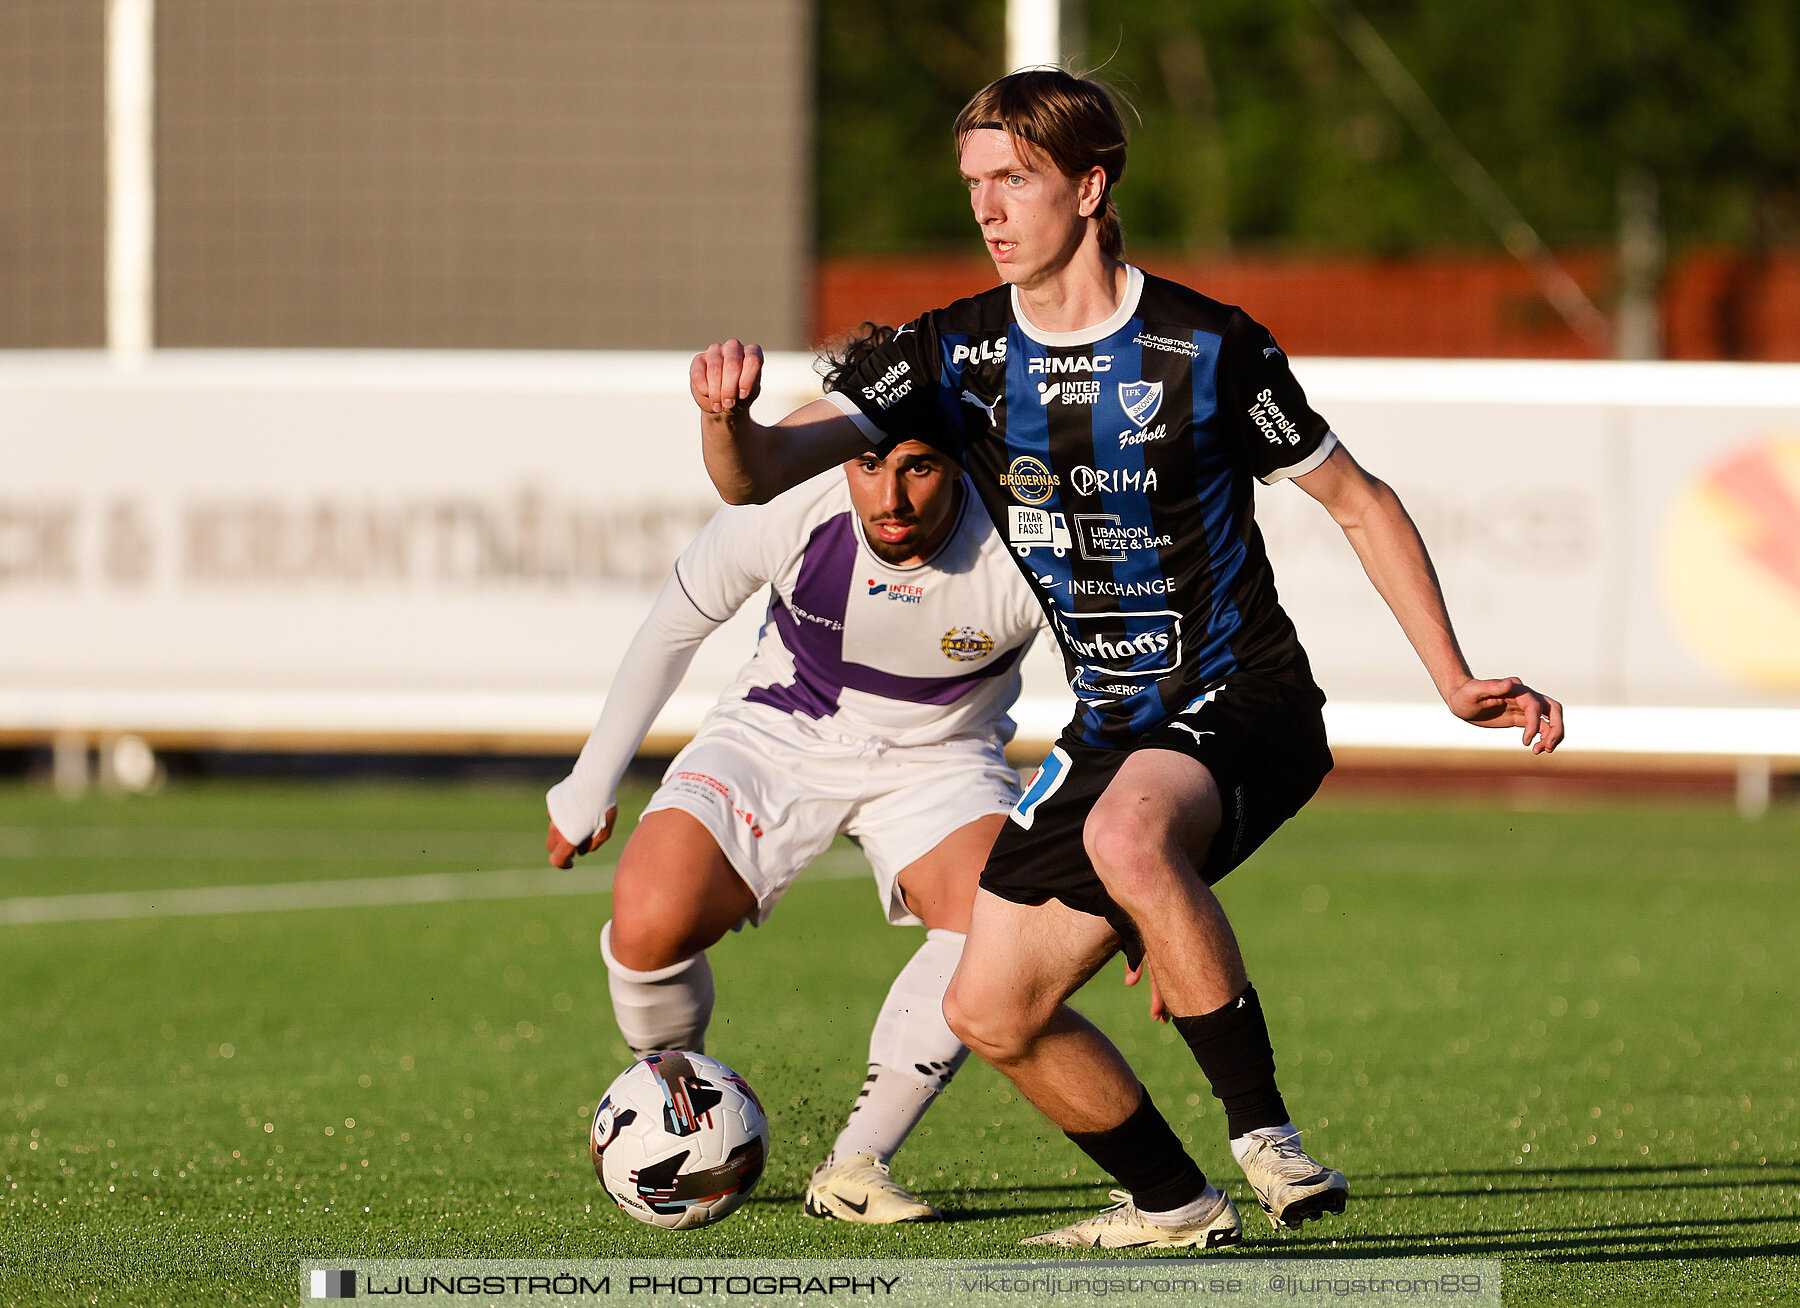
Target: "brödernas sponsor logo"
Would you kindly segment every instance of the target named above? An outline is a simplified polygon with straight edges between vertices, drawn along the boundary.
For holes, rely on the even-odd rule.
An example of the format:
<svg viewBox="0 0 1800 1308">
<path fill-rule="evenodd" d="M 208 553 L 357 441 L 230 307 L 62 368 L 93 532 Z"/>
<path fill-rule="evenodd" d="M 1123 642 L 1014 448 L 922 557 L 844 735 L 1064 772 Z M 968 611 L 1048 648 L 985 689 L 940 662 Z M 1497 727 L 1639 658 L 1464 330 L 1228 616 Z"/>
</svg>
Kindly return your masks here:
<svg viewBox="0 0 1800 1308">
<path fill-rule="evenodd" d="M 1033 456 L 1021 455 L 1013 459 L 1007 472 L 1000 475 L 997 480 L 1001 486 L 1006 488 L 1019 500 L 1029 506 L 1046 503 L 1061 483 L 1061 478 L 1050 471 L 1045 463 Z"/>
</svg>

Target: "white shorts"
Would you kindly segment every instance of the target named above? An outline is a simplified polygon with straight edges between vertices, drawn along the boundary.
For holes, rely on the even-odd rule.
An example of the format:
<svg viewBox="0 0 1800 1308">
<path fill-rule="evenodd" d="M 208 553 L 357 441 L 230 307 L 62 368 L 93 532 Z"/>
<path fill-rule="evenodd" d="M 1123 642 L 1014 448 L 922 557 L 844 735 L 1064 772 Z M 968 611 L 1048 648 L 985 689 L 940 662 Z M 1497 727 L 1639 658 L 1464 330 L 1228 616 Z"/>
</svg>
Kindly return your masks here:
<svg viewBox="0 0 1800 1308">
<path fill-rule="evenodd" d="M 672 762 L 644 812 L 678 808 L 702 822 L 758 901 L 750 925 L 761 925 L 798 874 L 841 833 L 854 838 L 869 861 L 888 922 L 898 925 L 922 924 L 906 907 L 897 880 L 899 873 L 959 828 L 986 815 L 1009 813 L 1019 797 L 1018 777 L 997 741 L 965 737 L 934 745 L 877 747 L 816 730 L 808 722 L 778 710 L 739 705 L 730 716 L 714 716 Z"/>
</svg>

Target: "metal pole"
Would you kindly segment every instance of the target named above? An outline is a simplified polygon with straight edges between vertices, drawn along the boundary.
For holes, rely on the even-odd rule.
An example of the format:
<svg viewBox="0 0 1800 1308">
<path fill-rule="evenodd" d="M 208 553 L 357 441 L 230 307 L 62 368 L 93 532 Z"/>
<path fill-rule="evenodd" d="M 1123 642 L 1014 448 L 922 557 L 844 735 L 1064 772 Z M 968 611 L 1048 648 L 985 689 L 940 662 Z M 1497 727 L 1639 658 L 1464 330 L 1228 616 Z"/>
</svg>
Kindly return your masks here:
<svg viewBox="0 0 1800 1308">
<path fill-rule="evenodd" d="M 154 345 L 154 0 L 107 0 L 105 47 L 106 153 L 107 161 L 106 270 L 107 345 L 117 362 L 138 363 Z"/>
<path fill-rule="evenodd" d="M 1008 72 L 1031 67 L 1060 64 L 1062 59 L 1061 40 L 1061 0 L 1007 0 L 1006 19 L 1006 66 Z"/>
<path fill-rule="evenodd" d="M 1619 186 L 1618 294 L 1615 311 L 1614 354 L 1620 359 L 1657 359 L 1662 353 L 1659 294 L 1664 254 L 1656 176 L 1646 168 L 1640 166 L 1624 171 Z"/>
<path fill-rule="evenodd" d="M 1766 757 L 1748 757 L 1740 759 L 1737 773 L 1736 802 L 1739 815 L 1747 820 L 1760 819 L 1768 813 L 1773 793 L 1773 761 Z"/>
</svg>

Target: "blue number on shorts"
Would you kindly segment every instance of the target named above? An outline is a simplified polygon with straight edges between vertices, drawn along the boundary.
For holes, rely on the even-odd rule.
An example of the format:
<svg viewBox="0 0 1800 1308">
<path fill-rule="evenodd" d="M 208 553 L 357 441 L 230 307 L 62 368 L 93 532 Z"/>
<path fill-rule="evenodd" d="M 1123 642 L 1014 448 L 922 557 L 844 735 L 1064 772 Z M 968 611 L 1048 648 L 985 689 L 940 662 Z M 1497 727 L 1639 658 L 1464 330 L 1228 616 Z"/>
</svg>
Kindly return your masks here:
<svg viewBox="0 0 1800 1308">
<path fill-rule="evenodd" d="M 1010 815 L 1012 821 L 1026 829 L 1031 829 L 1036 808 L 1056 792 L 1068 775 L 1070 761 L 1068 755 L 1059 747 L 1055 747 L 1042 763 Z"/>
</svg>

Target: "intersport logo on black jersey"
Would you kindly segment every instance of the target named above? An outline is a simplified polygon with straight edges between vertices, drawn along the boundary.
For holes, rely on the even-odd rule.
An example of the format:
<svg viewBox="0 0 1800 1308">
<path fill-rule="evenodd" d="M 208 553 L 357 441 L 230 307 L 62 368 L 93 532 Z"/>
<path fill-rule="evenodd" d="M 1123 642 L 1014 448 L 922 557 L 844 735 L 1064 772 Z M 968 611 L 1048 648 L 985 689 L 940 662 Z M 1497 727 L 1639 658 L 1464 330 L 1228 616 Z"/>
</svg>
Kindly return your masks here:
<svg viewBox="0 0 1800 1308">
<path fill-rule="evenodd" d="M 1066 405 L 1095 407 L 1099 401 L 1101 384 L 1098 380 L 1069 379 L 1053 382 L 1037 382 L 1037 390 L 1040 404 L 1046 406 L 1054 402 Z"/>
<path fill-rule="evenodd" d="M 1181 615 L 1171 610 L 1094 613 L 1073 613 L 1059 610 L 1055 614 L 1059 637 L 1066 650 L 1087 669 L 1098 675 L 1121 678 L 1157 678 L 1173 671 L 1181 658 Z"/>
</svg>

